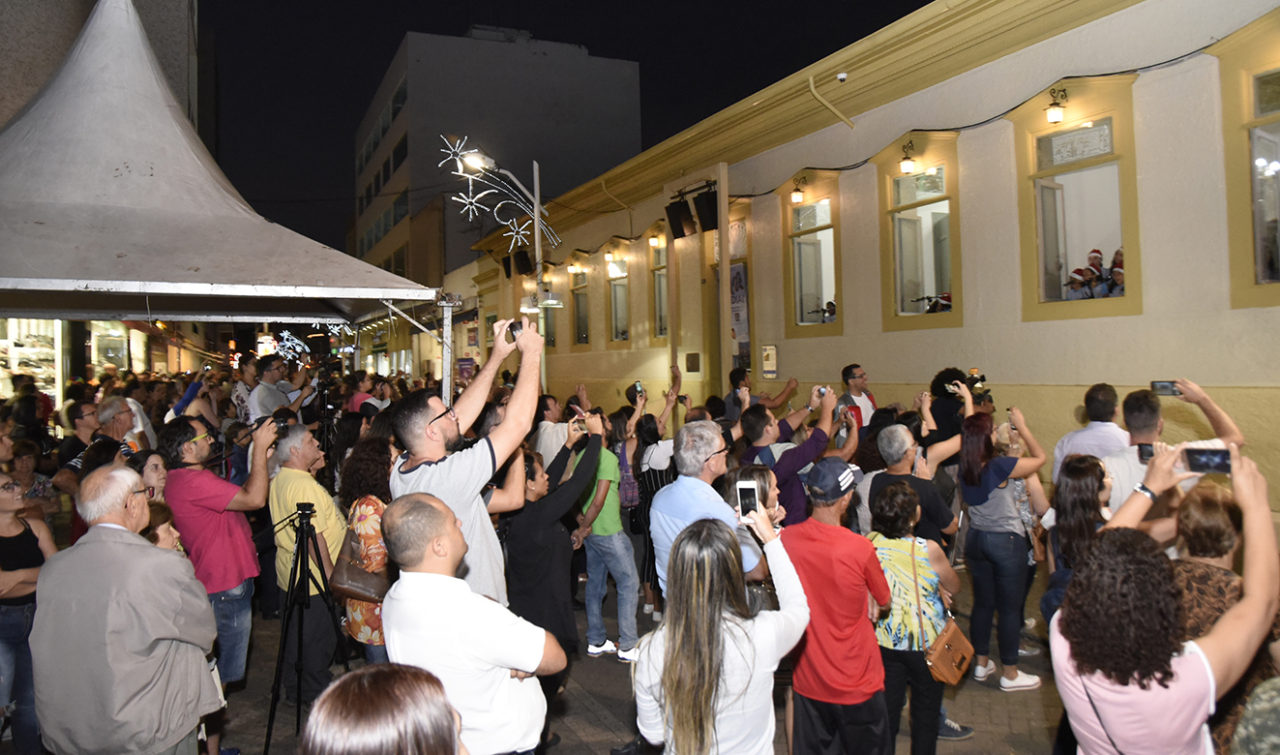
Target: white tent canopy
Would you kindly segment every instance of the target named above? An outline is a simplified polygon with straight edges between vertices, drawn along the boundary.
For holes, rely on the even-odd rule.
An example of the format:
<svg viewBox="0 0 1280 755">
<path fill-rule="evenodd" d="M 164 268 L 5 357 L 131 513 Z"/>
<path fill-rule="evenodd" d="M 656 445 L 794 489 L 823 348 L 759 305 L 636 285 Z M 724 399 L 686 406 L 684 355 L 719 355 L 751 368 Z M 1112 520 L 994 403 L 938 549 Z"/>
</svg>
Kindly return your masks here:
<svg viewBox="0 0 1280 755">
<path fill-rule="evenodd" d="M 433 301 L 437 292 L 392 274 L 263 219 L 243 200 L 212 159 L 169 90 L 130 0 L 100 0 L 57 74 L 0 133 L 0 315 L 76 319 L 148 319 L 326 322 L 351 321 L 385 301 Z"/>
</svg>

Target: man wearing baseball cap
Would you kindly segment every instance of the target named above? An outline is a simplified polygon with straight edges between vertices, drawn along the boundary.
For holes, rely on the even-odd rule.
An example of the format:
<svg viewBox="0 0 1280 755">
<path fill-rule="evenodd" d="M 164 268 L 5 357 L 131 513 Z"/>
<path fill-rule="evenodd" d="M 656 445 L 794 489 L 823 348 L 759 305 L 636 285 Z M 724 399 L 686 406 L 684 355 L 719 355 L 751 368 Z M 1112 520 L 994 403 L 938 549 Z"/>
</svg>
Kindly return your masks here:
<svg viewBox="0 0 1280 755">
<path fill-rule="evenodd" d="M 868 606 L 869 598 L 882 607 L 890 602 L 889 588 L 872 543 L 841 524 L 855 494 L 855 474 L 848 464 L 839 458 L 825 457 L 813 465 L 806 486 L 813 512 L 807 520 L 785 528 L 781 536 L 810 602 L 810 620 L 794 670 L 794 748 L 796 752 L 893 753 L 893 746 L 884 694 L 884 671 Z"/>
</svg>

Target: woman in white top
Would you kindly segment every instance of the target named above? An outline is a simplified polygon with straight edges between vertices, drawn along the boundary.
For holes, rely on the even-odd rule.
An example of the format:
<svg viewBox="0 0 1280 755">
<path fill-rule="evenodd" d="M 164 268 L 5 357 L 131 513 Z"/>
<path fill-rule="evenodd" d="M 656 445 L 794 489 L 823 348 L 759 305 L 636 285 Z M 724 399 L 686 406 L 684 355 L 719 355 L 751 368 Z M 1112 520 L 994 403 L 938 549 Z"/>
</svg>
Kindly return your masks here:
<svg viewBox="0 0 1280 755">
<path fill-rule="evenodd" d="M 804 592 L 793 566 L 766 513 L 757 510 L 748 515 L 748 526 L 762 540 L 782 608 L 751 616 L 747 608 L 740 548 L 734 533 L 719 520 L 698 520 L 684 529 L 673 544 L 668 572 L 667 612 L 658 629 L 642 638 L 634 678 L 639 732 L 651 743 L 667 742 L 666 751 L 690 755 L 705 753 L 773 754 L 775 719 L 772 702 L 773 675 L 780 659 L 798 642 L 808 624 L 809 612 Z"/>
</svg>

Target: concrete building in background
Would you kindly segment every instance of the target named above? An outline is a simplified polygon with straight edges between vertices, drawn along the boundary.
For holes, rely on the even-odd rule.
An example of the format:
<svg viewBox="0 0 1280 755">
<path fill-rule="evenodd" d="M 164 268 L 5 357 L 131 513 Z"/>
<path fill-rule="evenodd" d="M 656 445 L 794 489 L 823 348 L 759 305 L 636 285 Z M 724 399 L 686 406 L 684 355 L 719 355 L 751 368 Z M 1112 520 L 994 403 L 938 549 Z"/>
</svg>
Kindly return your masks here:
<svg viewBox="0 0 1280 755">
<path fill-rule="evenodd" d="M 532 188 L 531 162 L 540 161 L 543 199 L 563 193 L 640 152 L 639 63 L 591 56 L 583 46 L 536 40 L 527 32 L 476 26 L 464 38 L 411 32 L 405 35 L 355 134 L 355 222 L 348 253 L 425 285 L 440 286 L 446 274 L 478 259 L 471 246 L 497 225 L 487 215 L 469 221 L 449 197 L 464 185 L 441 166 L 441 134 L 463 135 Z M 496 255 L 506 255 L 506 243 L 494 248 Z"/>
</svg>

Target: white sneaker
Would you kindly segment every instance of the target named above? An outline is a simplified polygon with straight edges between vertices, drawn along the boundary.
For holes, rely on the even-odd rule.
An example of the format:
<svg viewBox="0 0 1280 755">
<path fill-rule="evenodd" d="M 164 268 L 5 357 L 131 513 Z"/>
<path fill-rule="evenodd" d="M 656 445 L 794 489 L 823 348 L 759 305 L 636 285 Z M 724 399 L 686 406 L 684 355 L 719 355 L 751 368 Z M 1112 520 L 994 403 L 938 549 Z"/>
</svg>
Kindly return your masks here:
<svg viewBox="0 0 1280 755">
<path fill-rule="evenodd" d="M 1000 680 L 1000 687 L 1002 691 L 1007 691 L 1011 692 L 1029 690 L 1033 690 L 1040 687 L 1041 683 L 1040 677 L 1019 670 L 1015 679 L 1009 679 L 1002 676 Z"/>
<path fill-rule="evenodd" d="M 654 613 L 654 605 L 649 603 L 643 604 L 643 614 L 648 615 Z"/>
<path fill-rule="evenodd" d="M 1027 617 L 1024 622 L 1024 630 L 1031 630 L 1035 628 L 1037 624 L 1037 620 L 1033 617 Z"/>
<path fill-rule="evenodd" d="M 975 665 L 973 668 L 973 678 L 977 681 L 984 681 L 996 671 L 996 666 L 993 660 L 989 660 L 985 666 L 979 666 Z"/>
<path fill-rule="evenodd" d="M 1018 653 L 1020 657 L 1033 657 L 1041 654 L 1041 648 L 1034 646 L 1027 646 L 1023 647 L 1019 647 Z"/>
<path fill-rule="evenodd" d="M 638 645 L 630 649 L 626 650 L 617 649 L 617 657 L 619 661 L 627 663 L 634 663 L 638 658 L 639 652 Z"/>
<path fill-rule="evenodd" d="M 588 645 L 588 655 L 594 657 L 609 653 L 614 653 L 618 652 L 617 646 L 610 640 L 606 639 L 601 645 Z"/>
<path fill-rule="evenodd" d="M 663 616 L 662 612 L 658 610 L 654 610 L 652 614 L 652 620 L 655 622 L 661 622 Z"/>
</svg>

